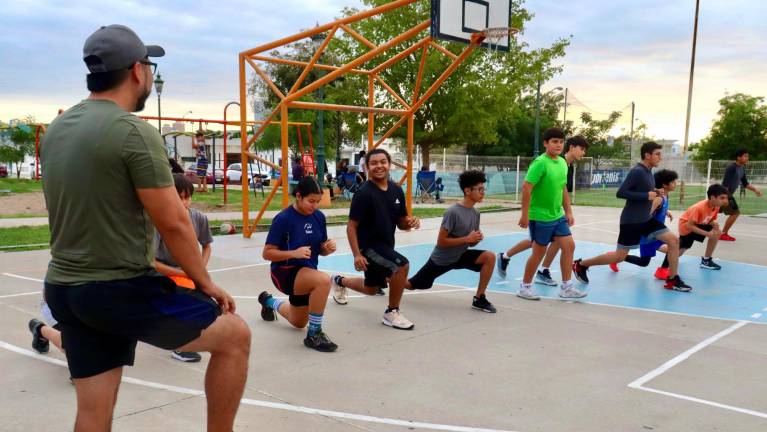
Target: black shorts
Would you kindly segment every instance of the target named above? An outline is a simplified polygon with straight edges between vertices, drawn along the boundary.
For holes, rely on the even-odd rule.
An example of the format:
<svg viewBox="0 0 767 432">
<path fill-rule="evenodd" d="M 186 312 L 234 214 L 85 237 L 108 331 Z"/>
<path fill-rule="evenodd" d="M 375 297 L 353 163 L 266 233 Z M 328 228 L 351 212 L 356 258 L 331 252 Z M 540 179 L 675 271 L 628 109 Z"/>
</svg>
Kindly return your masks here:
<svg viewBox="0 0 767 432">
<path fill-rule="evenodd" d="M 618 243 L 618 249 L 634 249 L 639 247 L 641 238 L 645 237 L 649 240 L 654 240 L 657 236 L 669 231 L 666 226 L 655 218 L 651 218 L 650 220 L 640 223 L 620 224 Z"/>
<path fill-rule="evenodd" d="M 692 232 L 686 235 L 680 236 L 680 249 L 688 249 L 692 246 L 695 241 L 704 242 L 706 237 L 702 235 Z M 713 229 L 712 225 L 695 225 L 699 228 L 707 232 L 709 232 Z"/>
<path fill-rule="evenodd" d="M 733 195 L 728 195 L 728 205 L 720 207 L 720 212 L 725 214 L 728 215 L 739 213 L 739 208 L 738 204 Z"/>
<path fill-rule="evenodd" d="M 220 308 L 214 300 L 200 291 L 177 287 L 171 279 L 158 274 L 149 274 L 131 279 L 87 283 L 75 286 L 65 286 L 45 283 L 45 298 L 62 331 L 62 342 L 65 347 L 70 373 L 73 378 L 84 378 L 96 375 L 118 367 L 133 365 L 137 340 L 168 350 L 176 349 L 198 338 L 203 330 L 212 324 L 220 314 Z"/>
<path fill-rule="evenodd" d="M 364 249 L 360 252 L 368 260 L 367 269 L 364 273 L 364 284 L 368 287 L 378 287 L 382 288 L 387 287 L 387 278 L 390 278 L 395 272 L 409 263 L 408 259 L 388 246 L 384 245 L 380 245 Z"/>
<path fill-rule="evenodd" d="M 278 290 L 288 296 L 290 304 L 297 307 L 309 306 L 309 294 L 299 295 L 294 295 L 294 287 L 298 272 L 304 267 L 301 266 L 280 266 L 271 268 L 271 278 L 274 285 Z"/>
<path fill-rule="evenodd" d="M 449 265 L 438 265 L 430 258 L 427 262 L 410 280 L 411 285 L 413 289 L 428 289 L 432 287 L 435 279 L 451 270 L 462 269 L 468 269 L 475 272 L 479 272 L 483 266 L 475 262 L 485 250 L 479 250 L 469 249 L 464 252 L 457 261 Z"/>
</svg>

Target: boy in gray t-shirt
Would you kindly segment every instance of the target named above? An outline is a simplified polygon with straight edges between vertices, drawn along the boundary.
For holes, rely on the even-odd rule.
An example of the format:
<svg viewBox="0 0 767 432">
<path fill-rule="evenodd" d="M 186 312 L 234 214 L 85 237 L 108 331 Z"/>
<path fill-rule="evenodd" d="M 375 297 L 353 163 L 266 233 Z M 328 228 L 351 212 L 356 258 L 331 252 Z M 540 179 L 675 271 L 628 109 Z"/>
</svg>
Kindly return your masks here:
<svg viewBox="0 0 767 432">
<path fill-rule="evenodd" d="M 484 199 L 486 178 L 482 171 L 471 170 L 460 174 L 459 184 L 464 194 L 463 200 L 447 209 L 443 217 L 436 246 L 426 264 L 407 282 L 406 289 L 430 289 L 436 278 L 454 269 L 467 269 L 481 273 L 476 295 L 473 297 L 472 308 L 495 314 L 496 308 L 486 299 L 485 292 L 495 266 L 495 254 L 490 251 L 471 249 L 485 238 L 479 228 L 480 222 L 480 213 L 473 207 Z"/>
<path fill-rule="evenodd" d="M 177 192 L 184 205 L 188 209 L 197 240 L 202 249 L 203 262 L 207 266 L 212 250 L 211 245 L 213 239 L 207 216 L 197 210 L 190 208 L 191 200 L 194 190 L 194 184 L 183 174 L 173 174 L 174 184 Z M 154 242 L 155 252 L 154 265 L 157 271 L 170 278 L 180 287 L 195 289 L 194 283 L 186 274 L 175 261 L 159 233 L 155 230 L 155 238 Z M 185 362 L 197 362 L 201 360 L 201 356 L 194 352 L 173 351 L 171 357 L 177 360 Z"/>
</svg>

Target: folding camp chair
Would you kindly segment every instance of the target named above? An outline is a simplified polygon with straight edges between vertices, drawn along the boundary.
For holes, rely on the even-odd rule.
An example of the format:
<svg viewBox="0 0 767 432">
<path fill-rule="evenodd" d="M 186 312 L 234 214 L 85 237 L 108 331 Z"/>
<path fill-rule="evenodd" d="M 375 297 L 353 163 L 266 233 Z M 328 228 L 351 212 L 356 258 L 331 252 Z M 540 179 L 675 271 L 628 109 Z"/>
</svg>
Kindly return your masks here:
<svg viewBox="0 0 767 432">
<path fill-rule="evenodd" d="M 420 200 L 421 203 L 430 202 L 436 202 L 439 200 L 432 195 L 438 195 L 438 192 L 443 190 L 444 187 L 441 183 L 441 179 L 436 179 L 436 171 L 419 171 L 416 176 L 417 189 L 416 190 L 416 198 Z"/>
<path fill-rule="evenodd" d="M 359 185 L 357 181 L 358 174 L 353 172 L 342 172 L 337 178 L 338 184 L 345 198 L 351 199 L 354 193 L 356 193 L 359 189 Z"/>
</svg>

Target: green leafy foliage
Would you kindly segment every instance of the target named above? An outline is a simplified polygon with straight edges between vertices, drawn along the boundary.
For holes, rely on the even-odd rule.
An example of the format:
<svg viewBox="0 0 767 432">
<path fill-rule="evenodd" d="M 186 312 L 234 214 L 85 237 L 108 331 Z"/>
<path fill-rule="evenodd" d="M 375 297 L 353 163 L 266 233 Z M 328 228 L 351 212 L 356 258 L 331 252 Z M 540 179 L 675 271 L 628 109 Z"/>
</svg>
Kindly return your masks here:
<svg viewBox="0 0 767 432">
<path fill-rule="evenodd" d="M 752 159 L 767 160 L 767 106 L 763 97 L 758 97 L 740 93 L 728 95 L 719 100 L 720 107 L 717 118 L 714 122 L 708 136 L 697 145 L 694 158 L 699 160 L 712 159 L 733 159 L 736 149 L 744 148 L 748 151 Z"/>
</svg>

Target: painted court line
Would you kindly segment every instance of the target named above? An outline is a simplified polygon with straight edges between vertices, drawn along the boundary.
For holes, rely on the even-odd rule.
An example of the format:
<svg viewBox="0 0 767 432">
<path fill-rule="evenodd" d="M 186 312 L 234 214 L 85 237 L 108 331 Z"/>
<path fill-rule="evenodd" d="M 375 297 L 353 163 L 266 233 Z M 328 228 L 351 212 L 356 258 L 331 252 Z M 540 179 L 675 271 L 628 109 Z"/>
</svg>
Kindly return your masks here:
<svg viewBox="0 0 767 432">
<path fill-rule="evenodd" d="M 760 313 L 756 313 L 752 315 L 751 314 L 751 318 L 758 319 L 762 317 L 762 314 Z"/>
<path fill-rule="evenodd" d="M 372 416 L 313 408 L 310 407 L 243 398 L 241 404 L 260 407 L 328 417 L 412 428 L 457 432 L 515 432 L 509 430 L 478 428 L 473 427 L 441 424 Z M 196 396 L 204 396 L 204 391 L 188 388 L 175 386 L 123 376 L 122 381 L 131 384 L 155 389 Z M 61 360 L 47 357 L 0 340 L 0 347 L 12 352 L 63 367 L 67 367 L 67 363 Z"/>
<path fill-rule="evenodd" d="M 634 381 L 627 386 L 631 388 L 663 395 L 679 399 L 702 404 L 718 408 L 767 419 L 767 413 L 734 406 L 680 394 L 656 389 L 644 386 L 644 384 L 656 378 L 687 359 L 692 355 L 698 352 L 749 323 L 748 321 L 740 321 L 717 334 L 712 336 L 668 361 L 659 367 Z"/>
<path fill-rule="evenodd" d="M 33 291 L 35 292 L 30 292 L 22 293 L 7 295 L 0 296 L 0 299 L 10 298 L 17 297 L 33 295 L 42 295 L 41 291 Z"/>
<path fill-rule="evenodd" d="M 11 273 L 1 273 L 5 276 L 18 279 L 41 283 L 45 282 L 41 279 L 33 278 L 19 275 Z"/>
</svg>

